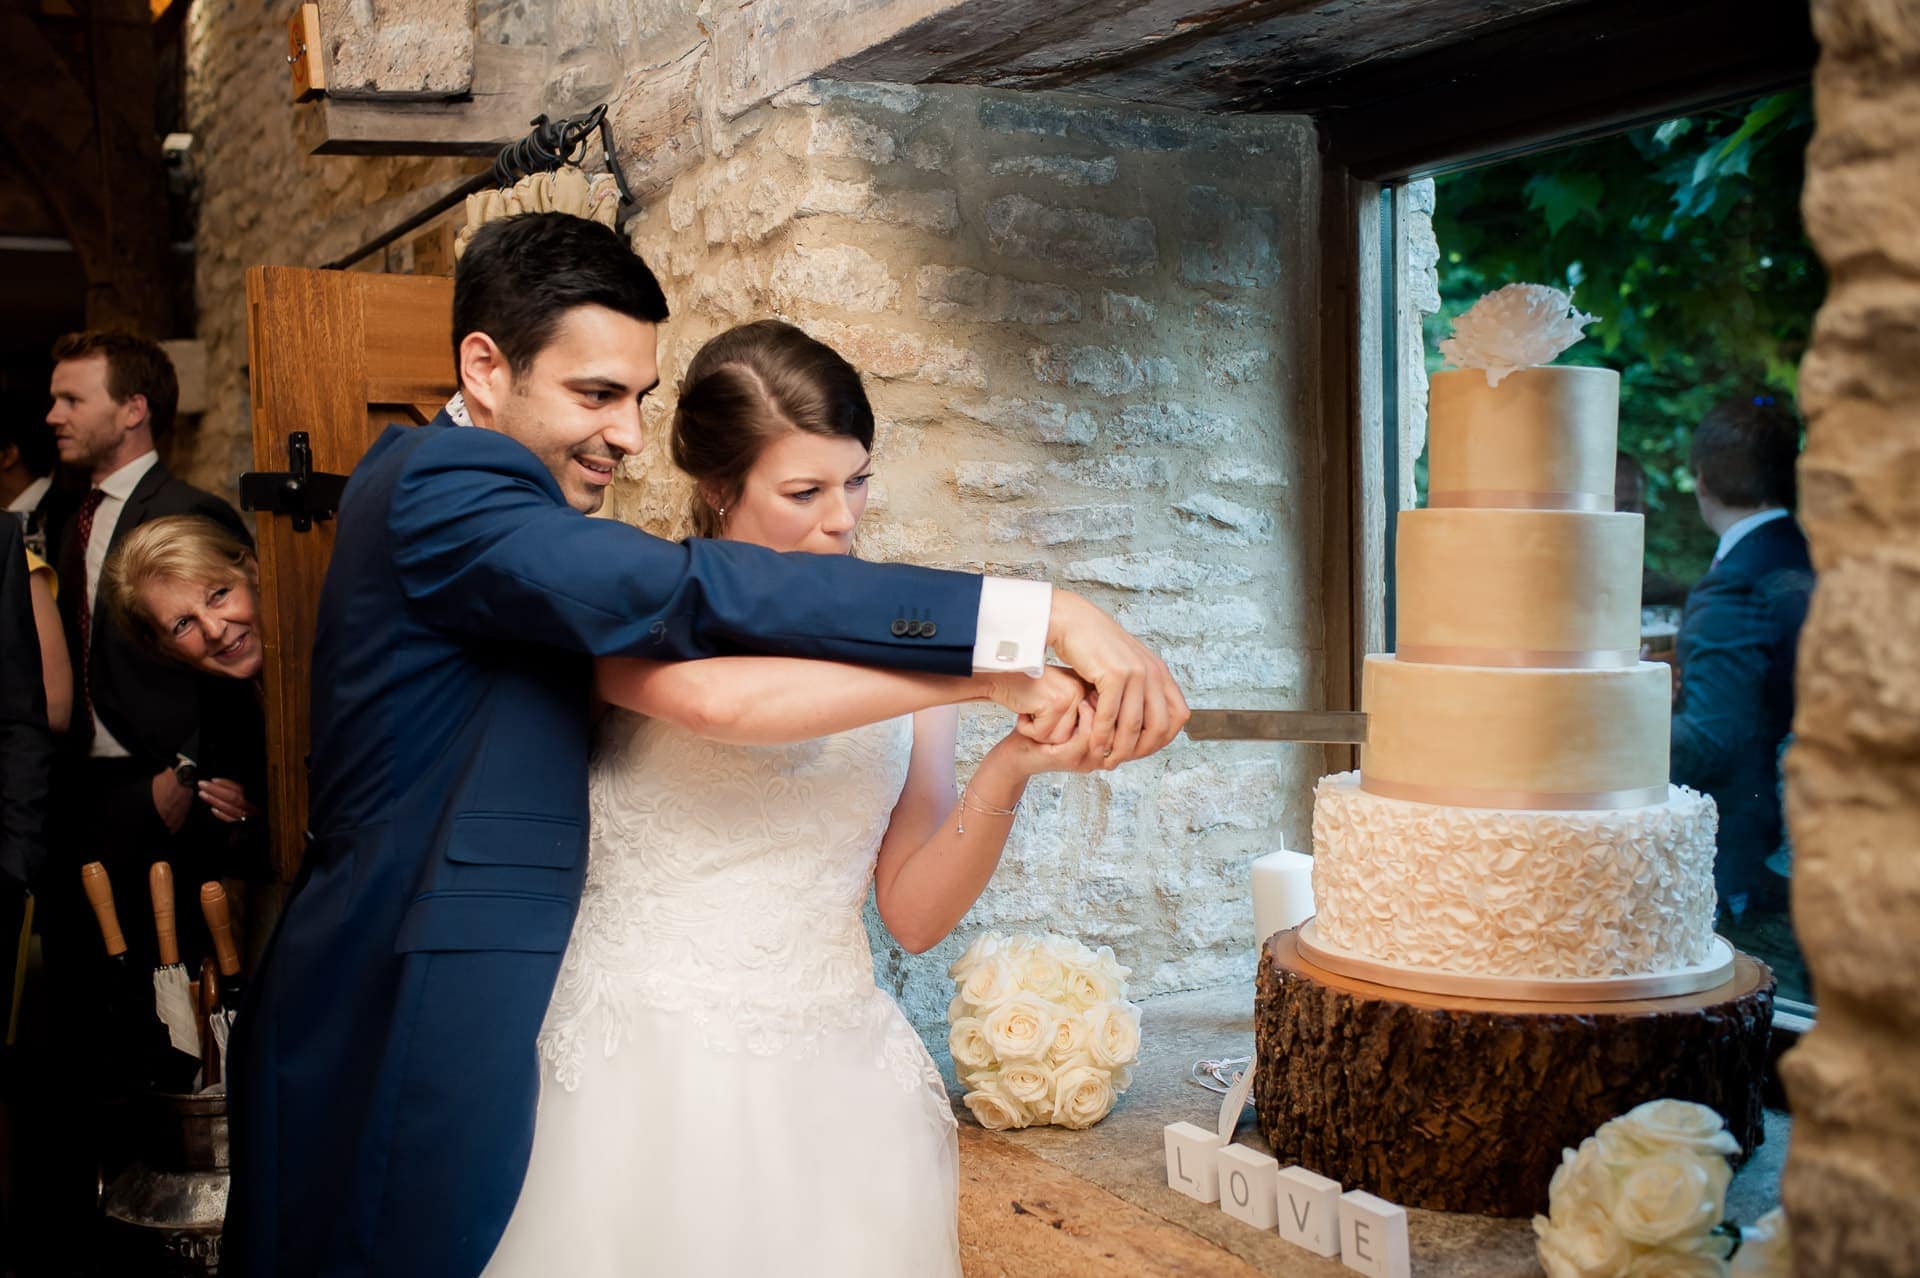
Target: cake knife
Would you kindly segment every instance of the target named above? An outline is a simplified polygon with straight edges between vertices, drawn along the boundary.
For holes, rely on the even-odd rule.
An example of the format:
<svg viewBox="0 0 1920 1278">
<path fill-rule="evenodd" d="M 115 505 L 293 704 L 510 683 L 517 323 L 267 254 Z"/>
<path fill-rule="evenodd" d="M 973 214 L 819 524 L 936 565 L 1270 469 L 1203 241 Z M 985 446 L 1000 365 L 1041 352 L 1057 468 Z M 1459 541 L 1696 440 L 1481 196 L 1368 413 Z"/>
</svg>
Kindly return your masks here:
<svg viewBox="0 0 1920 1278">
<path fill-rule="evenodd" d="M 1366 740 L 1366 716 L 1363 712 L 1223 709 L 1194 709 L 1184 730 L 1191 740 L 1257 740 L 1320 743 L 1364 744 Z"/>
</svg>

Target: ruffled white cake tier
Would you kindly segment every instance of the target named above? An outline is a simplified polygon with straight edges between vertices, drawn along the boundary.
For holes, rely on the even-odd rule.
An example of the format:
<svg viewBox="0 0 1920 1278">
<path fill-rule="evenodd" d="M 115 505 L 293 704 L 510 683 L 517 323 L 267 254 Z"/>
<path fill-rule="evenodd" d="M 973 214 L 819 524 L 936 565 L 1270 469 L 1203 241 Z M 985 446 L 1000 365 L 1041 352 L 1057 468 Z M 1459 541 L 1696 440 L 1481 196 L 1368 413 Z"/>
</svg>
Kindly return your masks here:
<svg viewBox="0 0 1920 1278">
<path fill-rule="evenodd" d="M 1459 808 L 1388 798 L 1361 791 L 1358 771 L 1320 778 L 1313 817 L 1315 930 L 1327 944 L 1371 960 L 1469 975 L 1542 978 L 1638 976 L 1700 963 L 1709 955 L 1716 898 L 1712 873 L 1717 815 L 1712 799 L 1675 785 L 1664 804 L 1618 810 L 1544 811 Z"/>
</svg>

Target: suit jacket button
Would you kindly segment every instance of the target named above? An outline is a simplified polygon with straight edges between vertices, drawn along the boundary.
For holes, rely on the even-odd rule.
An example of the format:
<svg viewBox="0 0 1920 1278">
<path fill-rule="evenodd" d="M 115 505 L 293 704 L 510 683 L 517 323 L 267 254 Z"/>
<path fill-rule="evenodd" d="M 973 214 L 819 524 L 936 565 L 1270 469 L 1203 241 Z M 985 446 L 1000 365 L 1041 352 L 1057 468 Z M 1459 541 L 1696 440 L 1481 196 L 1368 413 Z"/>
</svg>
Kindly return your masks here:
<svg viewBox="0 0 1920 1278">
<path fill-rule="evenodd" d="M 891 632 L 894 636 L 899 637 L 904 636 L 908 634 L 908 624 L 906 620 L 897 618 L 891 624 Z"/>
<path fill-rule="evenodd" d="M 924 638 L 931 638 L 935 636 L 937 632 L 937 627 L 935 622 L 929 620 L 923 623 L 921 633 Z"/>
<path fill-rule="evenodd" d="M 908 637 L 921 637 L 923 634 L 923 628 L 925 623 L 917 619 L 913 619 L 908 622 L 907 633 Z"/>
</svg>

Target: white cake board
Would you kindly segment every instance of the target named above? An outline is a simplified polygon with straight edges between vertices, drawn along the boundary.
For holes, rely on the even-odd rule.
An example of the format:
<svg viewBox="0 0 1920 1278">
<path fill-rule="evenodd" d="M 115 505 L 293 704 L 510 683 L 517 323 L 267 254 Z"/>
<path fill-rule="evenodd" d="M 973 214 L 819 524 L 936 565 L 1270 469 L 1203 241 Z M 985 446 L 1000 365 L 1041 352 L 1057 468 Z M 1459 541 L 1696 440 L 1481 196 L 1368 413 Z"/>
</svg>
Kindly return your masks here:
<svg viewBox="0 0 1920 1278">
<path fill-rule="evenodd" d="M 1463 974 L 1430 968 L 1382 962 L 1333 947 L 1318 938 L 1314 919 L 1309 919 L 1297 930 L 1298 953 L 1311 964 L 1337 975 L 1388 987 L 1442 995 L 1494 1000 L 1564 1003 L 1628 1001 L 1671 997 L 1709 990 L 1729 981 L 1734 973 L 1735 950 L 1723 937 L 1714 936 L 1707 958 L 1698 964 L 1644 975 L 1597 978 L 1515 977 Z"/>
</svg>

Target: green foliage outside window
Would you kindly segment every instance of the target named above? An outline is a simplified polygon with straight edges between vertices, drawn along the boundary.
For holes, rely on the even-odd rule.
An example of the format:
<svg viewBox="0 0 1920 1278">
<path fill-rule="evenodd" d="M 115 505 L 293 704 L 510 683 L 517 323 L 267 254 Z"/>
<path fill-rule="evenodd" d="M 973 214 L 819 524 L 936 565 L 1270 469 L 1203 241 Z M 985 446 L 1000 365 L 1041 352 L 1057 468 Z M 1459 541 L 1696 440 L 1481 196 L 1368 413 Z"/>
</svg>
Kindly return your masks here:
<svg viewBox="0 0 1920 1278">
<path fill-rule="evenodd" d="M 1698 520 L 1686 458 L 1692 425 L 1714 402 L 1730 397 L 1768 393 L 1791 405 L 1815 312 L 1824 294 L 1824 273 L 1801 227 L 1799 203 L 1812 118 L 1809 94 L 1798 89 L 1733 109 L 1683 118 L 1580 145 L 1440 178 L 1435 219 L 1443 309 L 1426 321 L 1428 370 L 1442 367 L 1436 343 L 1450 332 L 1451 320 L 1487 291 L 1515 281 L 1544 283 L 1571 290 L 1580 308 L 1601 318 L 1560 362 L 1609 366 L 1622 374 L 1620 446 L 1640 460 L 1647 473 L 1647 556 L 1649 568 L 1692 582 L 1706 569 L 1715 539 Z"/>
</svg>

